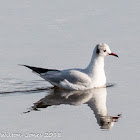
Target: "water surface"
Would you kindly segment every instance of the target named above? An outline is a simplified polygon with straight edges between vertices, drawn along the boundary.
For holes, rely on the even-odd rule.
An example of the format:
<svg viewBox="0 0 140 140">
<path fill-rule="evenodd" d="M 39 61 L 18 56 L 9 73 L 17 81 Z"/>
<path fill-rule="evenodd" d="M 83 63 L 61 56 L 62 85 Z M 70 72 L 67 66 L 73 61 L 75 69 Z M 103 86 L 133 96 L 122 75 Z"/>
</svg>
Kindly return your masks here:
<svg viewBox="0 0 140 140">
<path fill-rule="evenodd" d="M 140 1 L 136 0 L 122 1 L 120 0 L 116 1 L 106 0 L 108 1 L 73 0 L 69 1 L 61 0 L 60 1 L 54 0 L 32 1 L 34 0 L 14 1 L 7 0 L 0 2 L 0 61 L 1 59 L 0 68 L 0 135 L 7 133 L 9 134 L 16 133 L 22 134 L 21 139 L 25 139 L 26 136 L 36 140 L 35 136 L 29 133 L 40 134 L 44 140 L 53 133 L 53 139 L 95 139 L 115 139 L 119 140 L 130 139 L 140 140 L 140 127 L 139 114 L 140 98 L 139 94 L 140 64 L 140 59 L 139 55 L 140 49 L 139 45 L 140 27 L 139 13 Z M 108 44 L 113 52 L 119 55 L 119 59 L 109 56 L 105 60 L 105 69 L 108 83 L 113 83 L 115 86 L 105 89 L 101 92 L 98 91 L 90 92 L 71 93 L 54 91 L 50 89 L 51 85 L 43 80 L 26 68 L 18 66 L 18 64 L 24 64 L 41 67 L 57 69 L 78 68 L 83 68 L 87 66 L 90 60 L 94 46 L 100 42 L 104 42 Z M 99 93 L 101 100 L 97 100 L 95 92 Z M 105 113 L 107 115 L 100 115 L 99 110 Z M 101 127 L 109 128 L 111 129 L 100 129 Z M 15 139 L 20 139 L 17 135 Z M 45 105 L 41 103 L 45 101 Z M 95 102 L 98 101 L 98 106 Z M 122 113 L 122 116 L 117 116 Z"/>
</svg>

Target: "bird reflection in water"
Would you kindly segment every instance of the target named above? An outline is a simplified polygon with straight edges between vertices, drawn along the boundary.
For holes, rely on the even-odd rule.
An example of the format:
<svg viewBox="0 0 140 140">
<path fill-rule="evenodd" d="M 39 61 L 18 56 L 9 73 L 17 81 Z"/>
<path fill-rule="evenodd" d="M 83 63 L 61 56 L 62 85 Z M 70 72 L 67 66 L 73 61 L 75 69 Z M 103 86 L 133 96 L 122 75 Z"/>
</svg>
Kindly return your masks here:
<svg viewBox="0 0 140 140">
<path fill-rule="evenodd" d="M 49 95 L 48 95 L 37 102 L 36 102 L 32 108 L 34 110 L 39 110 L 39 108 L 44 108 L 55 105 L 66 104 L 73 105 L 77 106 L 83 104 L 87 104 L 91 109 L 94 113 L 98 123 L 101 129 L 105 129 L 107 130 L 113 127 L 114 123 L 117 122 L 121 115 L 120 114 L 116 116 L 113 117 L 113 116 L 108 115 L 107 108 L 106 104 L 107 90 L 106 88 L 102 88 L 92 89 L 84 91 L 71 91 L 59 89 L 54 89 L 56 88 L 52 89 L 51 88 Z"/>
</svg>

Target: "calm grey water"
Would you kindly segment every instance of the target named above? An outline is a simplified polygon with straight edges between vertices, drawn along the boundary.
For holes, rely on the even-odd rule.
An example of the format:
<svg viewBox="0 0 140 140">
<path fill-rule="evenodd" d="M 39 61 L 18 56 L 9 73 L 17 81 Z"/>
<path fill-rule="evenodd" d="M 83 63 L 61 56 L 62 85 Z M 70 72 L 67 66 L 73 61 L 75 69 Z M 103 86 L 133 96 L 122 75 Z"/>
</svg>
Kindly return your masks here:
<svg viewBox="0 0 140 140">
<path fill-rule="evenodd" d="M 81 140 L 88 139 L 111 139 L 122 140 L 126 139 L 131 140 L 131 139 L 140 140 L 140 113 L 139 109 L 140 103 L 139 87 L 140 73 L 140 56 L 139 58 L 140 49 L 139 45 L 140 27 L 139 12 L 140 14 L 140 0 L 123 0 L 114 1 L 108 0 L 104 1 L 90 0 L 73 0 L 69 1 L 63 0 L 48 0 L 36 1 L 32 0 L 14 1 L 6 0 L 0 2 L 0 72 L 0 137 L 14 137 L 14 139 L 26 139 L 30 137 L 30 139 L 60 139 L 74 140 L 81 139 Z M 119 55 L 119 59 L 109 56 L 105 60 L 105 69 L 108 83 L 111 83 L 116 86 L 96 91 L 76 92 L 57 91 L 50 89 L 51 85 L 27 69 L 17 64 L 25 64 L 42 67 L 60 69 L 75 68 L 73 67 L 83 68 L 87 66 L 90 60 L 94 46 L 100 42 L 104 42 L 108 44 L 113 52 Z M 99 112 L 102 114 L 108 114 L 103 119 Z M 117 116 L 121 113 L 121 117 Z M 100 129 L 104 127 L 105 129 Z"/>
</svg>

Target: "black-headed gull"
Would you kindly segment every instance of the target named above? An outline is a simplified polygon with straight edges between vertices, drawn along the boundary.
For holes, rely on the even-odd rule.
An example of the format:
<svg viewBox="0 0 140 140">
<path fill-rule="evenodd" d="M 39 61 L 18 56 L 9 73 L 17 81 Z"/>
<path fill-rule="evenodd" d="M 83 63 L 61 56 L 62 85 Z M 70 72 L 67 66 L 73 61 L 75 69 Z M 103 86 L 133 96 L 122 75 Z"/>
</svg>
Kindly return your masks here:
<svg viewBox="0 0 140 140">
<path fill-rule="evenodd" d="M 34 103 L 34 105 L 32 108 L 33 110 L 37 110 L 41 108 L 46 108 L 50 106 L 65 104 L 68 104 L 76 106 L 83 104 L 87 104 L 94 113 L 97 120 L 97 122 L 101 128 L 102 129 L 111 129 L 114 125 L 115 122 L 121 117 L 120 114 L 116 116 L 110 116 L 108 113 L 106 104 L 107 90 L 106 88 L 99 88 L 82 91 L 73 91 L 67 90 L 57 89 L 53 88 L 55 89 L 49 90 L 48 95 L 38 101 L 39 102 Z M 26 112 L 27 113 L 31 111 Z"/>
<path fill-rule="evenodd" d="M 92 57 L 90 62 L 88 66 L 84 69 L 69 69 L 65 70 L 47 69 L 41 68 L 24 65 L 22 65 L 31 69 L 41 77 L 52 84 L 53 85 L 57 87 L 66 89 L 71 90 L 85 90 L 93 88 L 105 87 L 106 85 L 106 78 L 104 68 L 104 57 L 108 55 L 112 55 L 117 57 L 119 56 L 114 53 L 112 53 L 108 45 L 104 43 L 99 43 L 101 44 L 96 45 L 96 47 L 94 48 Z"/>
</svg>

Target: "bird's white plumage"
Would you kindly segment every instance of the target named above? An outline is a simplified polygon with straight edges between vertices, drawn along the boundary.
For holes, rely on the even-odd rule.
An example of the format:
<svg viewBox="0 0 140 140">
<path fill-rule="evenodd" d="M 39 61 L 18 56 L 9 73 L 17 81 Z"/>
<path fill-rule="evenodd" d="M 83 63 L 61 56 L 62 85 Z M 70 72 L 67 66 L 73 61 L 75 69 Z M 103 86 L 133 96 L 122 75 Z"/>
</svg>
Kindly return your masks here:
<svg viewBox="0 0 140 140">
<path fill-rule="evenodd" d="M 41 75 L 41 77 L 48 81 L 52 84 L 61 88 L 69 89 L 70 90 L 74 90 L 72 89 L 77 90 L 88 89 L 90 82 L 91 84 L 91 79 L 86 73 L 85 74 L 81 68 L 81 70 L 79 69 L 69 69 L 67 70 L 63 70 L 59 72 L 53 72 L 53 74 L 48 73 Z"/>
<path fill-rule="evenodd" d="M 92 58 L 87 68 L 83 69 L 71 69 L 59 71 L 52 71 L 45 73 L 41 74 L 42 79 L 43 78 L 52 84 L 58 87 L 67 89 L 72 90 L 83 90 L 100 87 L 104 87 L 106 84 L 106 78 L 104 70 L 104 57 L 110 54 L 111 52 L 108 45 L 104 43 L 99 43 L 95 48 L 93 52 Z"/>
<path fill-rule="evenodd" d="M 49 82 L 53 85 L 62 88 L 72 90 L 85 90 L 93 88 L 103 87 L 106 86 L 106 78 L 104 68 L 104 57 L 108 55 L 114 55 L 118 57 L 116 54 L 112 53 L 111 52 L 108 45 L 104 43 L 99 43 L 101 44 L 96 45 L 95 49 L 93 50 L 93 54 L 90 62 L 88 66 L 84 69 L 69 69 L 60 71 L 56 70 L 51 70 L 45 69 L 46 72 L 39 73 L 42 78 Z M 31 67 L 26 65 L 26 67 L 30 68 L 34 71 L 38 73 L 38 70 L 42 71 L 42 68 Z"/>
</svg>

